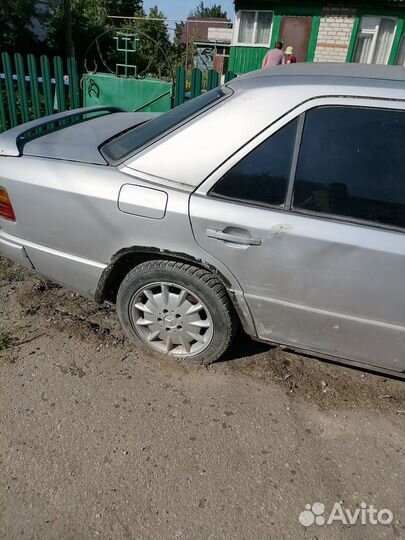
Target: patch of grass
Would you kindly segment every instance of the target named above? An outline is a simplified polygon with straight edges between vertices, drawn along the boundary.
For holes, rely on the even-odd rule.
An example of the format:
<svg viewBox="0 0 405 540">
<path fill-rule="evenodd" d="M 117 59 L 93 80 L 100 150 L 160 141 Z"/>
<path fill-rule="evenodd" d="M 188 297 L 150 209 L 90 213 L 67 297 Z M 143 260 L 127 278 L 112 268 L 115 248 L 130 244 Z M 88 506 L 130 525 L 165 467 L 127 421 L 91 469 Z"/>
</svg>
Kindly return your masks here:
<svg viewBox="0 0 405 540">
<path fill-rule="evenodd" d="M 9 332 L 3 329 L 0 329 L 0 351 L 7 349 L 11 344 L 11 336 Z"/>
</svg>

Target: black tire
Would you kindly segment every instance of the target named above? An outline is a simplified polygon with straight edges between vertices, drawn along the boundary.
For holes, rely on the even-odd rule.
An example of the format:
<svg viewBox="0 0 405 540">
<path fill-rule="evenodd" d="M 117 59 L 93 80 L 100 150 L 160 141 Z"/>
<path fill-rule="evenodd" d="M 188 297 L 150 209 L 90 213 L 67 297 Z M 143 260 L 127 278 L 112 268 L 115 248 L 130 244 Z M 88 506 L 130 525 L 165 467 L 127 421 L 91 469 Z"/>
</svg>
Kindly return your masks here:
<svg viewBox="0 0 405 540">
<path fill-rule="evenodd" d="M 134 268 L 129 272 L 119 287 L 117 298 L 117 310 L 120 321 L 127 335 L 132 339 L 144 350 L 150 352 L 159 352 L 148 344 L 140 332 L 141 328 L 135 324 L 132 314 L 134 301 L 144 288 L 151 284 L 161 283 L 165 284 L 169 283 L 176 287 L 187 289 L 193 295 L 203 303 L 212 324 L 209 343 L 203 351 L 193 354 L 183 353 L 179 358 L 202 364 L 209 364 L 215 362 L 227 351 L 237 332 L 239 325 L 239 320 L 225 288 L 218 278 L 210 272 L 201 268 L 184 263 L 168 260 L 149 260 Z M 174 353 L 168 352 L 168 356 L 179 356 Z"/>
</svg>

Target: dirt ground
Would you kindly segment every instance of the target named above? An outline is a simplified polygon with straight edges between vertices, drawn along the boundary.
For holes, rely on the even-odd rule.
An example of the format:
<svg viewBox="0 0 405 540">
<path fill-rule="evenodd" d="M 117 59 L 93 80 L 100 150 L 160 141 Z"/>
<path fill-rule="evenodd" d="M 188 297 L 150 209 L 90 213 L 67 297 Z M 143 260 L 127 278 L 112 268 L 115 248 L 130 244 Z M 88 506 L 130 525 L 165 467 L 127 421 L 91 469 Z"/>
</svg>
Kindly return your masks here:
<svg viewBox="0 0 405 540">
<path fill-rule="evenodd" d="M 253 342 L 241 334 L 226 359 L 208 368 L 143 355 L 123 336 L 113 306 L 100 306 L 24 270 L 0 257 L 0 539 L 25 539 L 215 539 L 260 540 L 273 539 L 358 539 L 405 538 L 405 476 L 404 457 L 405 415 L 404 384 L 398 380 L 319 361 Z M 305 526 L 298 520 L 306 504 L 323 503 L 326 519 L 335 503 L 353 511 L 363 503 L 394 513 L 390 524 L 345 524 L 342 520 L 327 524 Z"/>
</svg>

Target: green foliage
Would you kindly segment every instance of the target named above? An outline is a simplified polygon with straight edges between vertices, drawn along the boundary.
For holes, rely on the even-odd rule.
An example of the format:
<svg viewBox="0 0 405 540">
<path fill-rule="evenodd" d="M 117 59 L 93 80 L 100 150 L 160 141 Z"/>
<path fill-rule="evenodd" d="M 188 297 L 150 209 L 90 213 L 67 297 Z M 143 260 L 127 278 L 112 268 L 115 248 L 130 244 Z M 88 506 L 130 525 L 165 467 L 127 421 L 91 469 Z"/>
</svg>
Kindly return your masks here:
<svg viewBox="0 0 405 540">
<path fill-rule="evenodd" d="M 159 77 L 171 77 L 172 73 L 170 67 L 172 56 L 172 45 L 170 41 L 167 27 L 164 20 L 151 20 L 154 19 L 165 19 L 165 15 L 155 6 L 150 9 L 147 18 L 137 21 L 135 27 L 142 33 L 147 35 L 150 39 L 141 34 L 139 37 L 139 54 L 137 55 L 138 69 L 138 73 L 145 75 L 156 75 Z M 142 9 L 138 14 L 145 17 L 145 13 Z"/>
<path fill-rule="evenodd" d="M 186 50 L 185 44 L 181 44 L 181 38 L 185 25 L 185 21 L 175 22 L 174 36 L 174 40 L 171 47 L 170 52 L 170 56 L 171 62 L 175 69 L 179 65 L 183 64 L 184 62 Z"/>
<path fill-rule="evenodd" d="M 119 15 L 132 17 L 142 7 L 142 0 L 71 0 L 72 24 L 72 36 L 75 47 L 75 55 L 78 61 L 79 69 L 82 67 L 85 53 L 87 48 L 95 38 L 107 30 L 109 26 L 113 26 L 113 19 L 108 19 L 108 15 Z M 63 2 L 59 2 L 52 7 L 50 12 L 49 33 L 49 37 L 48 42 L 51 49 L 50 53 L 65 56 L 65 20 L 64 15 Z M 106 47 L 106 56 L 108 57 L 113 46 L 112 39 Z M 119 26 L 124 24 L 123 20 L 115 24 Z"/>
<path fill-rule="evenodd" d="M 11 337 L 10 333 L 5 330 L 1 328 L 0 329 L 0 351 L 7 349 L 10 346 L 11 342 Z"/>
<path fill-rule="evenodd" d="M 116 44 L 113 37 L 119 32 L 134 34 L 137 38 L 136 52 L 128 54 L 128 64 L 133 64 L 137 66 L 138 76 L 145 77 L 156 76 L 160 78 L 172 79 L 172 64 L 174 60 L 176 47 L 170 42 L 168 29 L 165 20 L 165 15 L 156 7 L 152 7 L 147 16 L 143 9 L 136 10 L 135 16 L 142 18 L 135 21 L 131 20 L 115 21 L 114 26 L 109 25 L 109 32 L 97 40 L 88 52 L 86 64 L 89 69 L 96 67 L 100 71 L 106 71 L 115 72 L 115 63 L 124 63 L 124 52 L 116 50 Z"/>
<path fill-rule="evenodd" d="M 196 8 L 190 12 L 190 16 L 201 18 L 207 17 L 218 18 L 227 18 L 227 12 L 222 10 L 221 4 L 214 4 L 210 7 L 206 6 L 202 0 L 201 0 Z"/>
<path fill-rule="evenodd" d="M 142 0 L 105 0 L 105 7 L 107 15 L 114 16 L 126 16 L 131 17 L 141 9 L 143 4 Z"/>
<path fill-rule="evenodd" d="M 38 0 L 0 0 L 0 50 L 2 51 L 27 53 L 35 50 L 38 41 L 33 31 L 32 22 L 34 18 L 41 19 L 41 14 L 38 9 Z"/>
<path fill-rule="evenodd" d="M 87 70 L 115 72 L 115 63 L 123 63 L 123 53 L 116 51 L 113 29 L 143 32 L 139 36 L 139 45 L 135 56 L 129 55 L 128 63 L 137 65 L 139 75 L 144 76 L 155 76 L 171 79 L 175 67 L 184 61 L 185 46 L 179 42 L 184 23 L 176 23 L 175 38 L 171 43 L 164 15 L 157 6 L 151 8 L 147 15 L 143 9 L 143 0 L 4 0 L 0 0 L 0 50 L 7 50 L 11 53 L 15 52 L 54 55 L 66 58 L 68 35 L 66 24 L 66 7 L 67 1 L 71 4 L 72 38 L 79 71 L 83 71 L 85 58 L 87 58 Z M 48 32 L 46 42 L 38 42 L 31 27 L 32 18 L 37 18 Z M 129 19 L 110 19 L 109 16 L 131 17 L 135 15 L 146 18 L 143 20 L 133 21 Z M 207 9 L 202 2 L 198 9 Z M 38 15 L 38 5 L 41 12 Z M 213 12 L 218 7 L 214 5 Z"/>
</svg>

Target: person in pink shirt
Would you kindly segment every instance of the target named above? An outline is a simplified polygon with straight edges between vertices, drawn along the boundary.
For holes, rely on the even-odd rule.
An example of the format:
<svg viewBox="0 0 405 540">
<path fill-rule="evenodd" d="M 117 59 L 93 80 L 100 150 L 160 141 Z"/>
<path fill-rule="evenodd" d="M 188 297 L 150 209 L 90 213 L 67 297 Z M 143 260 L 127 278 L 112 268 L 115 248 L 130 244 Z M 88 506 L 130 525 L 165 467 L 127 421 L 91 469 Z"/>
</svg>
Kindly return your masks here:
<svg viewBox="0 0 405 540">
<path fill-rule="evenodd" d="M 270 50 L 265 56 L 262 63 L 262 69 L 266 69 L 277 65 L 286 64 L 285 55 L 282 49 L 283 49 L 283 43 L 279 41 L 275 44 L 275 49 Z"/>
</svg>

